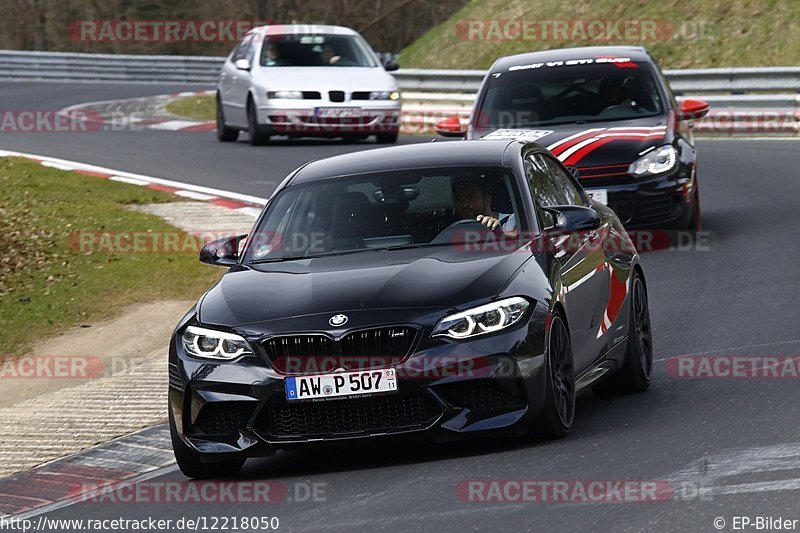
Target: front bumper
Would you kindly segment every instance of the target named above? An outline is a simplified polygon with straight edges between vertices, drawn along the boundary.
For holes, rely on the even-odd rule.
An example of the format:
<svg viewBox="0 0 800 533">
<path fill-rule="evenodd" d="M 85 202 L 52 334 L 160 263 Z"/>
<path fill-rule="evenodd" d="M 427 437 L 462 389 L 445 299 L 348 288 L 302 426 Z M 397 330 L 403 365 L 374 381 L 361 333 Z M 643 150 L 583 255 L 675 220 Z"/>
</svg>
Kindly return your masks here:
<svg viewBox="0 0 800 533">
<path fill-rule="evenodd" d="M 258 107 L 258 120 L 260 125 L 272 133 L 301 136 L 334 136 L 344 134 L 363 134 L 394 133 L 399 132 L 401 124 L 401 102 L 384 102 L 352 101 L 341 103 L 327 103 L 316 101 L 312 104 L 305 104 L 297 101 L 285 104 L 269 103 Z"/>
<path fill-rule="evenodd" d="M 695 180 L 689 174 L 678 169 L 672 172 L 646 178 L 637 178 L 626 173 L 615 176 L 592 177 L 590 173 L 580 168 L 581 175 L 580 182 L 586 190 L 603 189 L 607 190 L 608 206 L 614 211 L 627 229 L 656 228 L 668 228 L 681 229 L 687 226 L 693 214 L 696 188 Z"/>
<path fill-rule="evenodd" d="M 407 437 L 446 441 L 470 435 L 485 434 L 487 430 L 522 431 L 540 412 L 544 403 L 545 375 L 542 344 L 543 332 L 531 323 L 500 334 L 469 342 L 421 342 L 412 355 L 397 366 L 398 391 L 392 394 L 340 399 L 321 402 L 287 402 L 283 378 L 259 355 L 228 362 L 205 361 L 186 356 L 177 336 L 172 339 L 169 372 L 169 401 L 178 434 L 189 446 L 213 459 L 228 454 L 251 456 L 270 455 L 275 450 L 326 442 L 371 438 Z M 539 305 L 533 314 L 537 323 L 542 323 L 543 306 Z"/>
</svg>

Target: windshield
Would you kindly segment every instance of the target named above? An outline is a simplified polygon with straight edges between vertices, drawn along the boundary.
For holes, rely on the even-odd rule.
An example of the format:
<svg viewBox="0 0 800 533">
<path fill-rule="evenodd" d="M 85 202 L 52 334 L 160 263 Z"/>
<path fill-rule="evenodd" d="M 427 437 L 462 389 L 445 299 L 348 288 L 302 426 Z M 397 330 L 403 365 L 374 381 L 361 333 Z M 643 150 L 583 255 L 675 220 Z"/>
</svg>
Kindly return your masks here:
<svg viewBox="0 0 800 533">
<path fill-rule="evenodd" d="M 267 211 L 255 231 L 248 239 L 244 262 L 265 262 L 373 250 L 384 250 L 423 246 L 451 246 L 505 239 L 507 232 L 511 234 L 528 228 L 520 226 L 524 218 L 518 209 L 520 203 L 517 188 L 509 170 L 495 167 L 483 168 L 470 167 L 386 172 L 350 178 L 333 178 L 287 188 L 270 201 Z M 490 215 L 501 221 L 503 226 L 492 232 L 476 221 L 477 215 Z"/>
<path fill-rule="evenodd" d="M 568 123 L 582 123 L 633 119 L 663 114 L 664 106 L 649 64 L 629 62 L 621 63 L 596 63 L 576 65 L 557 65 L 537 63 L 493 74 L 487 78 L 487 88 L 473 126 L 479 128 L 523 128 Z"/>
<path fill-rule="evenodd" d="M 376 62 L 368 50 L 364 41 L 355 35 L 329 35 L 325 34 L 303 35 L 288 34 L 275 36 L 270 35 L 262 48 L 260 64 L 266 67 L 279 67 L 283 66 L 304 67 L 377 67 Z"/>
</svg>

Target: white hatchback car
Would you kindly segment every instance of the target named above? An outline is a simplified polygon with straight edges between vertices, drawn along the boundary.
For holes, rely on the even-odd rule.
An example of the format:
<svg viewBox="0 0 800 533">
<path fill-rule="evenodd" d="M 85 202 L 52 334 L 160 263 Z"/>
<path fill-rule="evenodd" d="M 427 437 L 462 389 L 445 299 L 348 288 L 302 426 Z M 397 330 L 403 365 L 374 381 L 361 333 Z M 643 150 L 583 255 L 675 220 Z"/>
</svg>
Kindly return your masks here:
<svg viewBox="0 0 800 533">
<path fill-rule="evenodd" d="M 248 131 L 251 145 L 263 145 L 274 135 L 287 135 L 291 137 L 341 137 L 351 140 L 362 139 L 375 134 L 379 143 L 395 143 L 398 137 L 400 126 L 401 100 L 396 81 L 386 70 L 397 70 L 395 63 L 381 64 L 378 57 L 361 35 L 349 28 L 323 25 L 277 25 L 258 27 L 249 32 L 228 57 L 222 69 L 218 86 L 216 107 L 217 135 L 221 142 L 234 142 L 242 130 Z"/>
</svg>

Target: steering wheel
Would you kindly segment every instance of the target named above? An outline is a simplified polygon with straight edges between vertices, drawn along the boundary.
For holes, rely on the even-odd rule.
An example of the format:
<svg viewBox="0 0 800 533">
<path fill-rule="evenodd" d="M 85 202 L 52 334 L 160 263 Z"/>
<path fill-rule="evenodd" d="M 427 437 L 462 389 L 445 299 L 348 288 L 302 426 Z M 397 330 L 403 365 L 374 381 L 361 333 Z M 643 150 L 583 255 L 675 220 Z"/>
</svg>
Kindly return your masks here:
<svg viewBox="0 0 800 533">
<path fill-rule="evenodd" d="M 455 222 L 451 224 L 446 228 L 442 231 L 446 231 L 452 228 L 474 224 L 482 227 L 486 227 L 482 223 L 473 218 L 469 218 L 467 219 L 463 219 Z"/>
<path fill-rule="evenodd" d="M 605 113 L 605 112 L 609 111 L 625 109 L 625 107 L 619 104 L 614 104 L 604 108 L 599 114 Z"/>
<path fill-rule="evenodd" d="M 499 226 L 495 230 L 491 230 L 481 223 L 474 219 L 469 218 L 457 221 L 451 224 L 444 229 L 430 241 L 433 244 L 440 244 L 450 242 L 452 242 L 453 238 L 456 234 L 456 230 L 468 227 L 474 228 L 475 230 L 480 229 L 486 231 L 493 231 L 497 232 L 501 229 Z"/>
<path fill-rule="evenodd" d="M 580 85 L 570 85 L 552 97 L 551 100 L 553 102 L 563 100 L 568 96 L 574 93 L 580 93 L 592 97 L 596 96 L 593 92 Z"/>
</svg>

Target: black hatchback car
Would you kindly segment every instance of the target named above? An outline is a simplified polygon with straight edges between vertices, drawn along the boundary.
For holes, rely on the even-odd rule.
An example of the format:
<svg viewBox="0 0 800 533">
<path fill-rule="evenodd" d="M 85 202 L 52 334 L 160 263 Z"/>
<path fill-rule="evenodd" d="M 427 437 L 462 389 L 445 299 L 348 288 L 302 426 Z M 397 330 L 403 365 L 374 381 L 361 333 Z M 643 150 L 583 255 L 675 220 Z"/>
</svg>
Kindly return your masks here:
<svg viewBox="0 0 800 533">
<path fill-rule="evenodd" d="M 530 428 L 551 438 L 566 435 L 573 422 L 576 392 L 590 386 L 602 392 L 644 391 L 652 376 L 652 340 L 644 274 L 636 251 L 614 211 L 590 199 L 562 164 L 539 145 L 506 140 L 419 144 L 349 154 L 306 164 L 286 178 L 271 198 L 250 234 L 214 241 L 203 247 L 201 261 L 230 268 L 181 320 L 171 339 L 169 361 L 169 417 L 174 451 L 181 470 L 190 477 L 229 475 L 239 470 L 246 458 L 319 441 L 409 436 L 446 440 L 498 430 L 524 432 Z"/>
<path fill-rule="evenodd" d="M 696 151 L 691 133 L 691 121 L 706 116 L 710 106 L 702 100 L 686 99 L 679 106 L 655 61 L 643 47 L 618 46 L 573 48 L 521 54 L 498 59 L 490 69 L 481 87 L 468 125 L 464 128 L 454 116 L 437 123 L 437 132 L 447 136 L 464 136 L 468 139 L 518 138 L 537 142 L 548 148 L 579 180 L 586 190 L 596 201 L 609 205 L 628 228 L 665 228 L 697 230 L 701 226 L 700 201 L 696 172 Z"/>
</svg>

